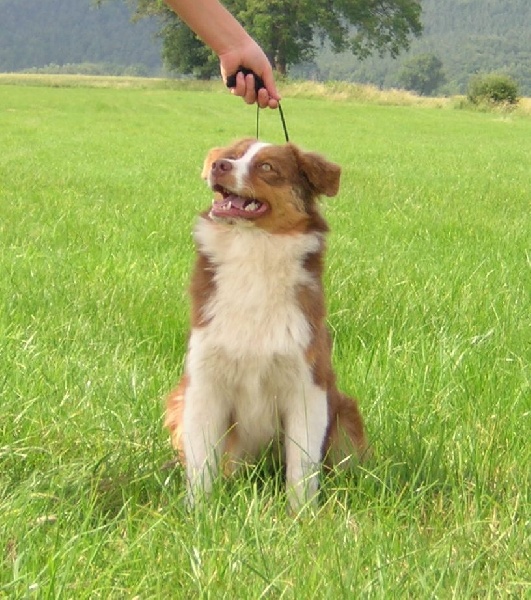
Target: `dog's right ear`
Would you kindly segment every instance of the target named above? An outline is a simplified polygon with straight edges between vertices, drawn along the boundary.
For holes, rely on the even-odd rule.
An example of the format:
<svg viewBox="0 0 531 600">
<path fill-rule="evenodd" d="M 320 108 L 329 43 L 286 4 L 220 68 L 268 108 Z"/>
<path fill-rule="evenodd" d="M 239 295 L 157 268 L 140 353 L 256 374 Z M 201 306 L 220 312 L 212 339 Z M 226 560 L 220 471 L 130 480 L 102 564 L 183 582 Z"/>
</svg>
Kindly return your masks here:
<svg viewBox="0 0 531 600">
<path fill-rule="evenodd" d="M 300 170 L 304 173 L 313 190 L 318 194 L 323 194 L 330 197 L 334 196 L 338 193 L 339 187 L 341 170 L 340 166 L 327 160 L 321 155 L 311 152 L 305 152 L 293 144 L 288 144 L 294 153 Z"/>
<path fill-rule="evenodd" d="M 210 172 L 212 163 L 222 154 L 223 148 L 217 147 L 210 150 L 207 155 L 204 162 L 201 177 L 206 180 Z"/>
</svg>

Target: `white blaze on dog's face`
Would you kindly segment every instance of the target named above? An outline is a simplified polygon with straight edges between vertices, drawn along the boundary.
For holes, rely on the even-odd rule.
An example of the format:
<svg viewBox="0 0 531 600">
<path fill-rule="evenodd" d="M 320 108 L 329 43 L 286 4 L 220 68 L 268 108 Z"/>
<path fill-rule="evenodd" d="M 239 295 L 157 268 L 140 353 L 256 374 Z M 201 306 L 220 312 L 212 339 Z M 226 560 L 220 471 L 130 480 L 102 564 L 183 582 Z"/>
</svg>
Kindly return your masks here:
<svg viewBox="0 0 531 600">
<path fill-rule="evenodd" d="M 340 167 L 317 154 L 304 152 L 292 144 L 275 145 L 258 142 L 252 139 L 244 139 L 226 148 L 216 148 L 210 151 L 205 161 L 202 175 L 216 194 L 209 215 L 214 220 L 229 223 L 248 223 L 272 233 L 286 233 L 306 230 L 310 221 L 317 213 L 316 199 L 322 194 L 329 196 L 336 195 L 339 187 Z"/>
</svg>

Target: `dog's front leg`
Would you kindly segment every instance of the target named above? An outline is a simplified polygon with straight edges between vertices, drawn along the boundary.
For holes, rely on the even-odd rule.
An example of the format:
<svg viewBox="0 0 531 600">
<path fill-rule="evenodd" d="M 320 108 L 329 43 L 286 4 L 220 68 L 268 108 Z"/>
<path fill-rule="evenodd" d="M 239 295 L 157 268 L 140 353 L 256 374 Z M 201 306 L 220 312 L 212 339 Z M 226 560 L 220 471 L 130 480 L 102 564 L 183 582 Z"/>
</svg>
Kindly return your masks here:
<svg viewBox="0 0 531 600">
<path fill-rule="evenodd" d="M 288 502 L 291 510 L 295 513 L 309 503 L 314 507 L 317 501 L 318 479 L 323 443 L 326 433 L 328 414 L 326 392 L 313 384 L 308 384 L 290 404 L 284 419 L 286 457 L 286 481 Z"/>
<path fill-rule="evenodd" d="M 216 393 L 215 386 L 207 384 L 203 381 L 200 385 L 191 384 L 186 392 L 183 419 L 183 445 L 186 463 L 187 478 L 188 484 L 187 503 L 190 508 L 202 494 L 211 492 L 213 482 L 218 472 L 219 461 L 224 452 L 225 440 L 229 423 L 229 414 L 226 402 Z"/>
</svg>

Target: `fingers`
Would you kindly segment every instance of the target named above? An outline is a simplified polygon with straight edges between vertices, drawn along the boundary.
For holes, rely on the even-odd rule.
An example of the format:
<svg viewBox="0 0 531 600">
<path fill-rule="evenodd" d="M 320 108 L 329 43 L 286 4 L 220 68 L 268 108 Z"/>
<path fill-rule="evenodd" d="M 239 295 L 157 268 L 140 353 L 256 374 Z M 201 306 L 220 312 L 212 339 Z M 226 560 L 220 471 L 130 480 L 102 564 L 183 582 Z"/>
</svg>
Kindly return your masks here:
<svg viewBox="0 0 531 600">
<path fill-rule="evenodd" d="M 244 77 L 245 85 L 245 93 L 243 97 L 244 101 L 248 104 L 253 104 L 257 99 L 257 95 L 255 89 L 255 83 L 253 75 L 247 75 Z"/>
<path fill-rule="evenodd" d="M 264 82 L 264 85 L 268 92 L 269 96 L 275 103 L 275 107 L 278 106 L 278 101 L 281 99 L 276 87 L 275 80 L 271 68 L 269 68 L 263 73 L 262 78 Z"/>
<path fill-rule="evenodd" d="M 239 96 L 248 104 L 258 103 L 260 108 L 278 108 L 278 99 L 271 96 L 266 88 L 260 88 L 257 94 L 255 90 L 255 77 L 251 74 L 244 76 L 241 72 L 236 75 L 236 86 L 230 90 L 234 95 Z"/>
<path fill-rule="evenodd" d="M 268 107 L 273 109 L 278 108 L 278 100 L 270 96 L 268 91 L 264 88 L 261 88 L 258 93 L 257 98 L 257 102 L 260 108 L 266 108 Z"/>
</svg>

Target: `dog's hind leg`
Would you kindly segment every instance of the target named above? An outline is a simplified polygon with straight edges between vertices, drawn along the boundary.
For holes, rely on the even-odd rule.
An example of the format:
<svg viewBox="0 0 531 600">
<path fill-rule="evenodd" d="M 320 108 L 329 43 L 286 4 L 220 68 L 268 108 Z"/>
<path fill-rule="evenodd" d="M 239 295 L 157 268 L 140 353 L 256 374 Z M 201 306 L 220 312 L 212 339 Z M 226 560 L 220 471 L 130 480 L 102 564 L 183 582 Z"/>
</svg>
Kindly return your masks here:
<svg viewBox="0 0 531 600">
<path fill-rule="evenodd" d="M 185 392 L 188 385 L 188 378 L 185 374 L 181 379 L 178 385 L 169 395 L 166 402 L 166 412 L 164 425 L 169 429 L 172 445 L 177 452 L 178 461 L 184 466 L 186 464 L 182 439 L 184 403 Z"/>
<path fill-rule="evenodd" d="M 324 450 L 324 462 L 327 467 L 336 467 L 342 469 L 346 469 L 368 457 L 369 449 L 365 435 L 363 421 L 356 401 L 334 389 L 329 392 L 330 418 Z"/>
</svg>

